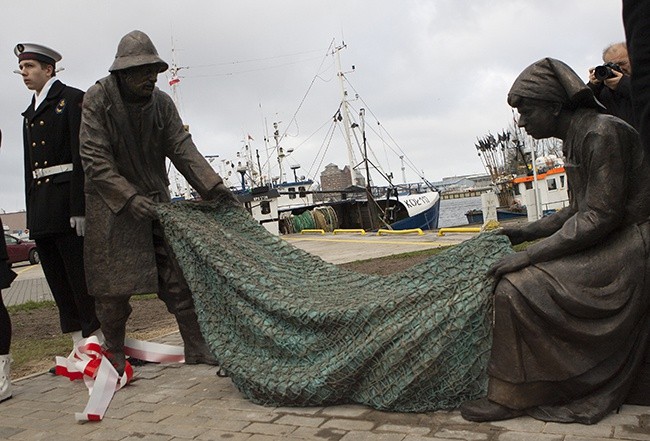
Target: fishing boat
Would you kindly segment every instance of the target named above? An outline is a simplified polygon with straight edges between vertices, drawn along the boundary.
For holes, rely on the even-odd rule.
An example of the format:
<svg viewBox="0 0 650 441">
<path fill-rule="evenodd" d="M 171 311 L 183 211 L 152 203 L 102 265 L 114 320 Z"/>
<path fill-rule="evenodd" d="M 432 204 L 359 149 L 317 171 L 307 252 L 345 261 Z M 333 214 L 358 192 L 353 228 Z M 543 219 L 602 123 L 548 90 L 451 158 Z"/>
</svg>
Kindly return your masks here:
<svg viewBox="0 0 650 441">
<path fill-rule="evenodd" d="M 496 135 L 489 134 L 477 140 L 475 146 L 483 164 L 491 179 L 494 190 L 492 196 L 497 200 L 496 213 L 498 221 L 520 218 L 525 218 L 530 222 L 568 206 L 569 202 L 567 180 L 561 150 L 561 141 L 554 138 L 538 140 L 532 138 L 519 126 L 517 117 L 513 111 L 513 120 L 509 128 Z M 489 198 L 482 198 L 483 210 L 470 210 L 466 214 L 469 223 L 484 223 L 484 212 L 489 210 Z"/>
<path fill-rule="evenodd" d="M 525 207 L 518 208 L 508 209 L 500 207 L 496 209 L 497 215 L 497 220 L 501 221 L 524 218 L 527 218 L 527 211 Z M 469 224 L 484 224 L 484 218 L 483 211 L 478 209 L 474 209 L 466 212 L 465 215 Z"/>
<path fill-rule="evenodd" d="M 285 172 L 286 163 L 294 148 L 282 146 L 287 140 L 280 130 L 280 122 L 272 122 L 273 136 L 264 136 L 264 147 L 267 157 L 262 159 L 258 149 L 254 148 L 254 138 L 246 133 L 241 148 L 233 159 L 207 157 L 210 162 L 239 200 L 262 225 L 274 234 L 295 233 L 307 229 L 319 229 L 327 232 L 336 229 L 348 229 L 370 231 L 381 228 L 399 230 L 420 228 L 424 230 L 437 228 L 440 208 L 440 195 L 436 188 L 422 177 L 420 182 L 406 183 L 404 171 L 408 158 L 401 152 L 403 183 L 395 183 L 392 173 L 386 171 L 369 159 L 370 147 L 365 128 L 365 109 L 359 109 L 356 115 L 352 115 L 345 84 L 346 74 L 342 71 L 339 53 L 346 45 L 342 44 L 327 52 L 335 57 L 340 88 L 341 100 L 330 123 L 342 131 L 347 149 L 348 162 L 343 170 L 344 179 L 337 185 L 324 185 L 322 172 L 318 183 L 317 169 L 312 177 L 299 176 L 300 165 L 294 163 L 288 164 L 293 174 Z M 172 183 L 172 189 L 183 200 L 193 196 L 179 184 L 177 191 Z M 380 179 L 386 182 L 382 186 L 374 183 Z M 358 152 L 363 159 L 357 162 L 355 158 Z M 170 81 L 173 89 L 177 86 Z"/>
<path fill-rule="evenodd" d="M 403 183 L 395 183 L 393 173 L 384 171 L 380 166 L 369 159 L 371 151 L 366 131 L 366 110 L 362 107 L 355 115 L 351 111 L 346 84 L 346 74 L 341 68 L 340 51 L 347 46 L 343 44 L 332 48 L 331 55 L 335 56 L 340 89 L 340 102 L 332 120 L 332 129 L 327 136 L 331 136 L 337 126 L 344 135 L 343 140 L 347 148 L 348 163 L 342 170 L 330 163 L 320 175 L 320 184 L 316 184 L 316 176 L 308 178 L 298 176 L 296 171 L 301 167 L 296 164 L 291 165 L 294 180 L 287 179 L 283 169 L 283 162 L 293 149 L 284 150 L 281 145 L 283 138 L 278 129 L 278 124 L 274 123 L 273 137 L 276 143 L 273 149 L 277 154 L 277 160 L 280 170 L 274 187 L 279 191 L 278 209 L 281 222 L 280 231 L 284 233 L 293 233 L 312 228 L 327 231 L 342 229 L 372 231 L 380 228 L 396 230 L 417 229 L 427 230 L 437 228 L 440 208 L 440 192 L 422 176 L 418 183 L 407 183 L 404 171 L 407 158 L 403 152 L 399 157 L 401 162 Z M 333 170 L 338 179 L 326 179 L 325 171 Z M 357 153 L 362 157 L 361 162 L 356 160 Z M 375 184 L 380 180 L 384 181 L 383 185 Z"/>
<path fill-rule="evenodd" d="M 542 171 L 535 176 L 519 176 L 513 180 L 515 197 L 515 201 L 520 205 L 526 207 L 528 219 L 530 221 L 535 220 L 541 217 L 555 212 L 569 205 L 569 201 L 567 180 L 565 168 L 561 162 L 557 162 L 552 167 Z"/>
<path fill-rule="evenodd" d="M 518 176 L 511 180 L 514 196 L 514 205 L 510 208 L 497 207 L 497 220 L 501 221 L 522 218 L 533 221 L 568 206 L 569 202 L 566 172 L 561 162 L 557 161 L 549 168 L 543 169 L 535 175 L 529 174 Z M 484 220 L 482 210 L 471 210 L 465 213 L 469 224 L 482 224 Z"/>
</svg>

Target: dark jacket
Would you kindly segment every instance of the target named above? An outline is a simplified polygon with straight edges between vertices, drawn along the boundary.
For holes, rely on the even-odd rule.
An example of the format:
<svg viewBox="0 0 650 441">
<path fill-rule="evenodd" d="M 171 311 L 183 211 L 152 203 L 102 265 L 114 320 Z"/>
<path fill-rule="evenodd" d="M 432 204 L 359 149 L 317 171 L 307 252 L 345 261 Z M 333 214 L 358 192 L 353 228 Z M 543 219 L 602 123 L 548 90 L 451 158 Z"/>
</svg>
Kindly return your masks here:
<svg viewBox="0 0 650 441">
<path fill-rule="evenodd" d="M 615 91 L 601 83 L 597 85 L 590 83 L 587 84 L 592 90 L 596 97 L 607 109 L 604 113 L 618 117 L 634 127 L 638 128 L 635 117 L 632 99 L 631 82 L 630 76 L 624 75 L 619 82 Z"/>
<path fill-rule="evenodd" d="M 631 85 L 634 109 L 643 146 L 650 156 L 650 44 L 647 44 L 650 40 L 650 3 L 636 0 L 623 0 L 623 18 L 630 62 L 633 69 Z"/>
<path fill-rule="evenodd" d="M 70 226 L 70 216 L 84 216 L 84 187 L 83 174 L 79 154 L 79 129 L 81 117 L 81 107 L 84 93 L 80 90 L 67 86 L 59 81 L 54 81 L 45 100 L 34 110 L 34 98 L 23 114 L 24 165 L 27 218 L 27 225 L 31 238 L 36 239 L 61 234 L 71 234 L 75 231 Z M 47 176 L 37 179 L 33 177 L 33 170 L 73 163 L 73 170 Z"/>
</svg>

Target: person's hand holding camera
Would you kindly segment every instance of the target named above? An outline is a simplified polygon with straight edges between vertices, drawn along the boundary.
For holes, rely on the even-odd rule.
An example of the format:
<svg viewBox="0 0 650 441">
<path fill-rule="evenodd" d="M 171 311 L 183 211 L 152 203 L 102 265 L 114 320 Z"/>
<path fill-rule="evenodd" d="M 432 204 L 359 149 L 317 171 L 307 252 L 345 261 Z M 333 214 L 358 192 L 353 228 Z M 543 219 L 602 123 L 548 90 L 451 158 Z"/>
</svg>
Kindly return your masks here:
<svg viewBox="0 0 650 441">
<path fill-rule="evenodd" d="M 594 67 L 589 70 L 589 83 L 596 85 L 603 84 L 611 90 L 616 90 L 620 81 L 624 74 L 621 67 L 617 64 L 609 62 L 603 65 Z"/>
<path fill-rule="evenodd" d="M 613 76 L 604 80 L 603 81 L 606 87 L 607 87 L 612 90 L 616 90 L 618 87 L 620 81 L 624 74 L 621 72 L 612 69 L 612 72 Z"/>
</svg>

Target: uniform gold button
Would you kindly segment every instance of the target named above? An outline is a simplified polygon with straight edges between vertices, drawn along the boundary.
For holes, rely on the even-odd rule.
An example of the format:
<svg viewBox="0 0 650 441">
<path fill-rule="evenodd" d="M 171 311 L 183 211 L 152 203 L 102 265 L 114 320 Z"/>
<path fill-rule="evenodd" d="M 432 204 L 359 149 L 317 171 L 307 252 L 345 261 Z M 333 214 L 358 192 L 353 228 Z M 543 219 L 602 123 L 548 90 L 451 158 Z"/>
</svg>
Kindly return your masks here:
<svg viewBox="0 0 650 441">
<path fill-rule="evenodd" d="M 34 165 L 36 167 L 38 167 L 38 162 L 35 162 Z"/>
<path fill-rule="evenodd" d="M 37 181 L 37 185 L 41 185 L 41 181 Z"/>
<path fill-rule="evenodd" d="M 51 180 L 49 178 L 46 178 L 45 182 L 47 183 Z"/>
<path fill-rule="evenodd" d="M 36 142 L 33 142 L 32 145 L 34 147 L 36 147 Z"/>
<path fill-rule="evenodd" d="M 30 127 L 34 127 L 34 126 L 33 122 L 30 126 Z"/>
<path fill-rule="evenodd" d="M 44 161 L 44 166 L 47 166 L 48 162 L 46 161 Z"/>
<path fill-rule="evenodd" d="M 44 140 L 42 142 L 41 140 L 41 145 L 45 145 L 46 144 Z"/>
<path fill-rule="evenodd" d="M 41 120 L 39 123 L 42 127 L 44 125 L 44 121 Z"/>
</svg>

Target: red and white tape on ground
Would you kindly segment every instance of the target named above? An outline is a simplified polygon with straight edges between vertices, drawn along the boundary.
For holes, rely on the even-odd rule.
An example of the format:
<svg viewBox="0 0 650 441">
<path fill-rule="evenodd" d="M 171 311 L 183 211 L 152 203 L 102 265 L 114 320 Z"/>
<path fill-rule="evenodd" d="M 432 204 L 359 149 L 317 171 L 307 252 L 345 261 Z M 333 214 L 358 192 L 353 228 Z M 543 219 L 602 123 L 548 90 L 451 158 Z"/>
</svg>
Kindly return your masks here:
<svg viewBox="0 0 650 441">
<path fill-rule="evenodd" d="M 128 338 L 125 339 L 125 345 L 124 350 L 126 355 L 150 362 L 163 363 L 183 363 L 185 359 L 184 356 L 184 347 L 156 343 Z"/>
<path fill-rule="evenodd" d="M 56 357 L 56 374 L 67 377 L 71 380 L 83 379 L 88 389 L 90 397 L 83 412 L 75 414 L 75 420 L 80 421 L 101 421 L 116 391 L 127 385 L 133 377 L 133 369 L 127 359 L 124 374 L 120 377 L 115 369 L 105 356 L 106 352 L 94 335 L 77 342 L 72 352 L 67 358 L 61 357 Z M 184 351 L 183 347 L 155 343 L 126 338 L 124 351 L 126 355 L 150 362 L 184 362 Z"/>
</svg>

